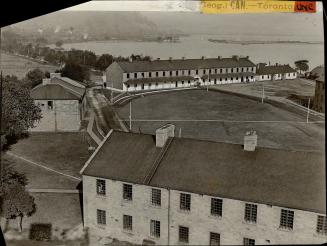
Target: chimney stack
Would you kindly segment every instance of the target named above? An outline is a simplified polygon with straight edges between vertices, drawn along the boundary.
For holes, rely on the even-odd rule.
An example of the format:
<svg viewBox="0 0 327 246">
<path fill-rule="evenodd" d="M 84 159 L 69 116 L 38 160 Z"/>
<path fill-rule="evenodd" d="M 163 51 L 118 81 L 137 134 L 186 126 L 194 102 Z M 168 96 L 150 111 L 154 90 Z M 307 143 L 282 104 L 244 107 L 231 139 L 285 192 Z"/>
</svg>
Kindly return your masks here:
<svg viewBox="0 0 327 246">
<path fill-rule="evenodd" d="M 54 78 L 55 77 L 61 77 L 61 73 L 50 73 L 50 79 Z"/>
<path fill-rule="evenodd" d="M 244 150 L 247 151 L 255 151 L 255 149 L 257 145 L 257 136 L 256 131 L 251 130 L 251 131 L 246 132 L 246 135 L 244 137 Z"/>
<path fill-rule="evenodd" d="M 156 130 L 156 147 L 163 148 L 166 143 L 169 137 L 174 137 L 175 127 L 173 124 L 169 124 L 165 125 Z"/>
<path fill-rule="evenodd" d="M 171 62 L 172 61 L 172 57 L 169 57 L 169 61 Z"/>
<path fill-rule="evenodd" d="M 235 55 L 233 55 L 232 58 L 237 61 L 239 61 L 239 56 Z"/>
<path fill-rule="evenodd" d="M 222 57 L 220 56 L 218 56 L 218 60 L 221 60 Z"/>
<path fill-rule="evenodd" d="M 50 78 L 43 78 L 42 81 L 42 85 L 50 84 L 51 80 Z"/>
<path fill-rule="evenodd" d="M 183 55 L 182 60 L 185 60 L 185 57 Z"/>
<path fill-rule="evenodd" d="M 201 59 L 204 60 L 205 58 L 205 56 L 202 56 Z"/>
<path fill-rule="evenodd" d="M 157 58 L 157 61 L 161 60 L 159 59 L 161 58 Z"/>
</svg>

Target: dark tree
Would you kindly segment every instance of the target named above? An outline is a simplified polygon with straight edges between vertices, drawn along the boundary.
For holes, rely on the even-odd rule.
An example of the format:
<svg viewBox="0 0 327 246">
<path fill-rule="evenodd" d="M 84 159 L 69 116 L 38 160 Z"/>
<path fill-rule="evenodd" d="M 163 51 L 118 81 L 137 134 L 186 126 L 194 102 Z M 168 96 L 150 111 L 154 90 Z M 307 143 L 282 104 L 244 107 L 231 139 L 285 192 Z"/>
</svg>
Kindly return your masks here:
<svg viewBox="0 0 327 246">
<path fill-rule="evenodd" d="M 89 80 L 90 76 L 89 69 L 76 63 L 72 62 L 67 62 L 64 67 L 60 70 L 59 71 L 61 72 L 62 76 L 68 77 L 74 80 L 82 82 L 87 81 Z"/>
<path fill-rule="evenodd" d="M 299 61 L 295 61 L 294 63 L 296 67 L 300 72 L 302 75 L 303 70 L 305 72 L 309 70 L 308 60 L 297 60 Z"/>
<path fill-rule="evenodd" d="M 2 90 L 2 111 L 1 130 L 0 134 L 3 141 L 5 135 L 6 138 L 11 137 L 19 138 L 20 137 L 27 132 L 28 129 L 34 126 L 35 122 L 41 119 L 41 111 L 39 107 L 34 104 L 34 100 L 30 96 L 30 92 L 29 88 L 24 81 L 18 79 L 14 76 L 6 76 L 3 81 Z"/>
<path fill-rule="evenodd" d="M 104 71 L 107 67 L 111 65 L 113 61 L 113 56 L 109 54 L 104 54 L 100 56 L 97 60 L 96 64 L 96 68 L 102 71 Z"/>
<path fill-rule="evenodd" d="M 56 47 L 61 47 L 63 45 L 63 41 L 59 40 L 55 43 Z"/>
<path fill-rule="evenodd" d="M 41 83 L 42 83 L 42 79 L 46 77 L 44 72 L 41 70 L 37 68 L 30 71 L 26 74 L 26 80 L 28 80 L 32 88 Z"/>
</svg>

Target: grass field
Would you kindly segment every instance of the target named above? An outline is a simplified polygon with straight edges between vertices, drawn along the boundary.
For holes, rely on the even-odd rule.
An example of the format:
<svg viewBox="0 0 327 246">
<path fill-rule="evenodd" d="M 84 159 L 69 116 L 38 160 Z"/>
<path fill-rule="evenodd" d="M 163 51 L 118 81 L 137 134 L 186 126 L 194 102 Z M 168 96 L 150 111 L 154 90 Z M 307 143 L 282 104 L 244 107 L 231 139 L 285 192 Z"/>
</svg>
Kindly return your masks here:
<svg viewBox="0 0 327 246">
<path fill-rule="evenodd" d="M 19 78 L 23 78 L 26 74 L 30 70 L 38 68 L 44 71 L 54 72 L 57 68 L 56 66 L 43 64 L 38 63 L 25 58 L 20 57 L 15 55 L 11 55 L 3 52 L 1 52 L 0 66 L 3 73 L 3 75 L 14 75 L 18 77 Z"/>
<path fill-rule="evenodd" d="M 133 132 L 139 132 L 153 134 L 155 133 L 155 129 L 167 123 L 174 123 L 177 127 L 175 134 L 178 136 L 181 128 L 181 137 L 196 138 L 217 141 L 236 143 L 242 144 L 245 132 L 251 129 L 256 130 L 258 135 L 258 146 L 287 149 L 308 150 L 323 150 L 325 137 L 324 124 L 305 124 L 306 119 L 305 116 L 301 115 L 278 108 L 269 104 L 256 101 L 245 98 L 214 91 L 198 90 L 190 90 L 188 91 L 172 92 L 148 96 L 136 99 L 132 101 L 132 117 L 133 121 L 132 128 Z M 117 109 L 119 116 L 128 122 L 129 110 L 129 104 Z M 263 121 L 274 121 L 272 122 L 261 122 Z"/>
</svg>

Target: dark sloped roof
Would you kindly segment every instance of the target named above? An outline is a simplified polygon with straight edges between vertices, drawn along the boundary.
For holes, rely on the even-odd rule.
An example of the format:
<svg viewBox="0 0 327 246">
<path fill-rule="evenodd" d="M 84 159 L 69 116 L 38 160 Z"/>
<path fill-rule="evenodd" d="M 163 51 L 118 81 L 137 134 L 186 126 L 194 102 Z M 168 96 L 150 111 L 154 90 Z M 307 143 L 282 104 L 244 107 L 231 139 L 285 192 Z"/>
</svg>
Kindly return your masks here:
<svg viewBox="0 0 327 246">
<path fill-rule="evenodd" d="M 296 70 L 292 68 L 288 65 L 274 65 L 270 66 L 262 66 L 257 69 L 257 74 L 261 75 L 270 74 L 274 74 L 289 73 L 296 72 Z"/>
<path fill-rule="evenodd" d="M 241 145 L 222 143 L 191 139 L 174 138 L 159 165 L 149 184 L 151 186 L 160 187 L 196 193 L 273 205 L 316 212 L 325 213 L 325 180 L 324 157 L 323 153 L 279 150 L 266 148 L 258 148 L 253 152 L 244 151 Z M 85 169 L 83 175 L 100 177 L 134 183 L 142 184 L 147 172 L 154 162 L 161 149 L 155 148 L 155 137 L 150 135 L 120 132 L 114 131 Z"/>
<path fill-rule="evenodd" d="M 59 84 L 63 86 L 63 87 L 68 89 L 72 91 L 73 91 L 73 93 L 82 97 L 84 95 L 85 91 L 85 86 L 76 81 L 73 80 L 67 77 L 53 77 L 51 80 L 50 84 Z"/>
<path fill-rule="evenodd" d="M 57 84 L 48 84 L 44 85 L 42 84 L 35 87 L 31 90 L 30 94 L 33 99 L 56 100 L 78 100 L 83 96 L 61 85 Z"/>
<path fill-rule="evenodd" d="M 164 60 L 142 61 L 135 61 L 131 62 L 125 61 L 117 62 L 120 67 L 126 72 L 135 72 L 150 71 L 185 70 L 197 69 L 208 68 L 214 68 L 219 67 L 223 68 L 234 67 L 252 67 L 256 65 L 248 59 L 242 57 L 237 60 L 234 58 L 225 58 L 217 59 L 219 58 L 197 59 L 184 59 Z"/>
</svg>

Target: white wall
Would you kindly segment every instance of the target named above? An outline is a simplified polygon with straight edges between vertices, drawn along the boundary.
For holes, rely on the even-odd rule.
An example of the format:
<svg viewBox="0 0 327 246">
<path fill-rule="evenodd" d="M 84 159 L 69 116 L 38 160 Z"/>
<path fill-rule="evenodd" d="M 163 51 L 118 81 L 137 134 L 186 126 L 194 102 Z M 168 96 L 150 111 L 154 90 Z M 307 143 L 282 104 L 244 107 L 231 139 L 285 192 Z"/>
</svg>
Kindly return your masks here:
<svg viewBox="0 0 327 246">
<path fill-rule="evenodd" d="M 255 239 L 256 244 L 315 244 L 327 242 L 327 237 L 316 234 L 317 213 L 309 212 L 298 210 L 293 210 L 295 214 L 294 221 L 294 226 L 292 231 L 286 231 L 279 228 L 281 207 L 258 204 L 257 224 L 249 224 L 244 221 L 244 216 L 245 202 L 242 201 L 223 198 L 223 202 L 222 217 L 215 217 L 210 214 L 211 196 L 202 195 L 191 193 L 191 210 L 187 212 L 180 210 L 180 191 L 161 189 L 162 199 L 161 198 L 162 205 L 160 208 L 152 206 L 150 201 L 151 191 L 151 187 L 143 185 L 133 185 L 133 202 L 125 202 L 122 198 L 122 190 L 123 182 L 110 180 L 106 179 L 106 196 L 101 196 L 96 194 L 96 178 L 83 175 L 84 225 L 90 228 L 91 232 L 104 236 L 109 236 L 134 243 L 141 244 L 144 239 L 152 240 L 159 244 L 167 244 L 169 239 L 171 245 L 179 244 L 178 239 L 178 230 L 179 226 L 184 226 L 189 227 L 189 244 L 198 245 L 208 245 L 210 232 L 215 232 L 220 234 L 222 245 L 228 244 L 237 245 L 243 243 L 243 238 L 246 237 Z M 160 239 L 155 239 L 150 237 L 150 219 L 159 220 L 161 223 L 161 235 Z M 128 233 L 123 231 L 122 222 L 123 214 L 129 215 L 133 216 L 133 233 Z M 99 226 L 96 222 L 96 209 L 107 210 L 107 226 Z M 168 205 L 170 207 L 168 215 Z"/>
</svg>

